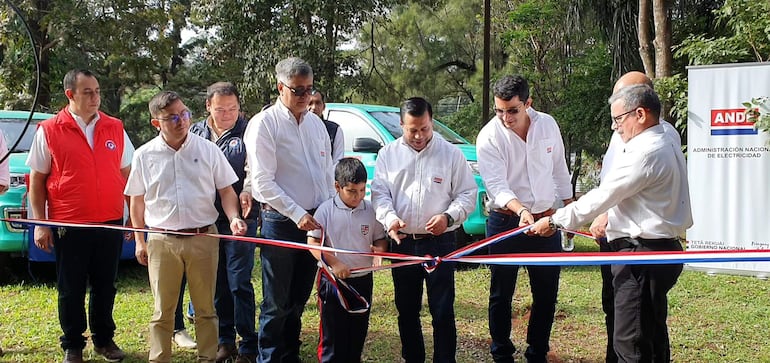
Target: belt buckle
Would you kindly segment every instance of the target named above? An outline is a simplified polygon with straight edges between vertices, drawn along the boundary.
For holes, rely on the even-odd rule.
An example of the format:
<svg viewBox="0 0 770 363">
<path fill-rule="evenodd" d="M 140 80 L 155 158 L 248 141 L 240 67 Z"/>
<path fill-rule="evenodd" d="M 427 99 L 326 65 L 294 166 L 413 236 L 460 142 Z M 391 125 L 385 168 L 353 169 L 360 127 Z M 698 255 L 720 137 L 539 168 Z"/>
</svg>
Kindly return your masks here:
<svg viewBox="0 0 770 363">
<path fill-rule="evenodd" d="M 410 234 L 409 236 L 414 240 L 420 240 L 428 238 L 424 236 L 425 235 L 417 234 Z"/>
</svg>

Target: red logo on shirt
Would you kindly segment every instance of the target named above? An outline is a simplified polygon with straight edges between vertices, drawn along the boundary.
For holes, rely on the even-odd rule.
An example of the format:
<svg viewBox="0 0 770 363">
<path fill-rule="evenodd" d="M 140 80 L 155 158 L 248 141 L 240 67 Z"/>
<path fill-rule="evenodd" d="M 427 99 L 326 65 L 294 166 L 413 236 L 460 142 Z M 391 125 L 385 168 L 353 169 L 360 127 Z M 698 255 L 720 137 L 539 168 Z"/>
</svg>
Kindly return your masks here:
<svg viewBox="0 0 770 363">
<path fill-rule="evenodd" d="M 433 177 L 433 182 L 439 184 L 443 183 L 443 178 L 437 177 Z"/>
<path fill-rule="evenodd" d="M 546 148 L 546 152 L 549 153 L 551 153 L 553 151 L 553 147 L 551 146 L 550 146 Z"/>
<path fill-rule="evenodd" d="M 325 157 L 326 155 L 325 151 L 322 150 L 320 153 L 321 157 Z"/>
<path fill-rule="evenodd" d="M 115 150 L 117 146 L 113 140 L 107 140 L 105 143 L 105 147 L 109 150 Z"/>
<path fill-rule="evenodd" d="M 361 225 L 361 234 L 365 236 L 368 235 L 369 231 L 369 225 Z"/>
</svg>

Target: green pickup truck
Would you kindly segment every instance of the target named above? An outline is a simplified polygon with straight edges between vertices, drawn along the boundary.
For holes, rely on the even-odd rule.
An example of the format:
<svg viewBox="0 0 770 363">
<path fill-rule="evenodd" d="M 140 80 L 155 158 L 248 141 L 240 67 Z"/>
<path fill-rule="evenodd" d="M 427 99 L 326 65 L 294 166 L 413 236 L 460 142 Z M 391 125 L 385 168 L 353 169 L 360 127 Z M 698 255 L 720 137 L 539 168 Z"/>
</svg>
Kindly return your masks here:
<svg viewBox="0 0 770 363">
<path fill-rule="evenodd" d="M 326 106 L 326 118 L 339 124 L 344 134 L 345 142 L 345 155 L 358 158 L 363 161 L 370 179 L 367 183 L 367 193 L 369 193 L 378 151 L 382 146 L 393 141 L 402 136 L 402 130 L 400 126 L 400 112 L 398 107 L 359 104 L 329 103 Z M 440 122 L 434 121 L 434 133 L 455 145 L 463 152 L 474 175 L 478 188 L 475 210 L 463 224 L 462 229 L 465 235 L 458 234 L 458 244 L 467 243 L 468 234 L 473 238 L 484 237 L 486 220 L 488 215 L 485 207 L 486 197 L 486 191 L 479 174 L 475 146 Z"/>
</svg>

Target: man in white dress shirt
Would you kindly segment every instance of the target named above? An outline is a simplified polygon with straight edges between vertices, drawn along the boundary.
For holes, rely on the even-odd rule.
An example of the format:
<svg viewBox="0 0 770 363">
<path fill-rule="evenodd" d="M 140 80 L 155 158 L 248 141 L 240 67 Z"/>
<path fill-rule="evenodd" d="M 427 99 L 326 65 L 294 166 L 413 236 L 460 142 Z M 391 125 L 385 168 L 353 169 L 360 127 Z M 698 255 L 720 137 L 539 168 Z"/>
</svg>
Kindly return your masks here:
<svg viewBox="0 0 770 363">
<path fill-rule="evenodd" d="M 331 151 L 331 142 L 323 122 L 318 116 L 307 110 L 310 97 L 315 93 L 312 67 L 299 58 L 286 58 L 276 65 L 277 88 L 280 95 L 276 103 L 254 116 L 247 127 L 244 137 L 252 180 L 252 194 L 262 205 L 262 236 L 271 239 L 307 243 L 307 232 L 322 227 L 313 217 L 316 207 L 334 195 L 334 162 Z M 260 250 L 262 273 L 262 301 L 259 319 L 259 361 L 263 363 L 284 362 L 299 362 L 301 319 L 305 304 L 310 294 L 317 269 L 315 260 L 309 252 L 272 246 L 263 246 Z"/>
<path fill-rule="evenodd" d="M 619 360 L 614 350 L 613 342 L 614 328 L 614 292 L 612 284 L 612 274 L 610 265 L 600 265 L 602 281 L 602 307 L 605 314 L 605 324 L 607 332 L 605 363 L 614 363 Z M 611 168 L 616 154 L 621 153 L 624 143 L 618 132 L 613 132 L 612 137 L 604 156 L 600 173 L 600 182 Z M 597 240 L 601 252 L 612 252 L 606 237 L 607 213 L 604 213 L 594 219 L 590 227 L 590 231 Z M 631 71 L 620 77 L 616 82 L 613 88 L 613 94 L 625 87 L 637 84 L 644 84 L 653 88 L 653 82 L 646 74 L 638 71 Z M 675 147 L 681 150 L 681 138 L 675 127 L 661 118 L 660 123 L 666 135 Z M 611 128 L 616 128 L 613 121 Z"/>
<path fill-rule="evenodd" d="M 660 101 L 654 91 L 648 85 L 633 85 L 621 89 L 610 98 L 613 126 L 624 142 L 624 146 L 598 188 L 589 192 L 578 201 L 556 211 L 553 216 L 540 219 L 533 228 L 533 234 L 552 235 L 557 227 L 575 228 L 609 210 L 606 234 L 612 251 L 626 252 L 649 251 L 682 251 L 682 245 L 678 238 L 693 224 L 692 218 L 685 161 L 680 149 L 673 144 L 659 121 Z M 625 362 L 670 362 L 670 348 L 667 324 L 667 293 L 675 284 L 683 268 L 682 264 L 661 265 L 612 265 L 615 316 L 613 344 L 619 360 Z"/>
<path fill-rule="evenodd" d="M 372 184 L 372 200 L 378 220 L 382 223 L 393 242 L 390 247 L 393 252 L 420 256 L 429 255 L 437 257 L 446 255 L 455 249 L 455 231 L 475 208 L 475 197 L 477 189 L 471 170 L 464 156 L 460 150 L 440 137 L 434 137 L 431 105 L 423 98 L 416 97 L 405 100 L 401 106 L 401 124 L 403 136 L 382 148 L 379 152 Z M 428 303 L 432 318 L 434 345 L 433 362 L 455 362 L 456 340 L 456 330 L 453 305 L 455 296 L 454 277 L 454 263 L 441 262 L 430 274 L 420 265 L 393 268 L 392 272 L 403 360 L 408 363 L 425 362 L 425 349 L 420 320 L 424 281 L 427 286 Z"/>
<path fill-rule="evenodd" d="M 477 150 L 480 172 L 490 198 L 486 234 L 490 236 L 534 222 L 539 217 L 552 214 L 556 197 L 568 205 L 572 200 L 572 188 L 565 158 L 564 147 L 559 128 L 553 117 L 533 109 L 527 80 L 522 75 L 504 76 L 496 83 L 493 90 L 496 116 L 483 127 L 477 138 Z M 528 347 L 524 355 L 529 362 L 546 362 L 557 297 L 560 272 L 560 266 L 525 266 L 530 278 L 533 301 L 528 327 L 527 338 Z M 494 362 L 512 362 L 516 349 L 511 340 L 511 305 L 520 265 L 492 265 L 489 304 L 489 326 L 491 338 L 490 351 Z M 513 253 L 545 253 L 561 251 L 560 235 L 545 237 L 522 234 L 506 239 L 490 246 L 490 254 Z"/>
</svg>

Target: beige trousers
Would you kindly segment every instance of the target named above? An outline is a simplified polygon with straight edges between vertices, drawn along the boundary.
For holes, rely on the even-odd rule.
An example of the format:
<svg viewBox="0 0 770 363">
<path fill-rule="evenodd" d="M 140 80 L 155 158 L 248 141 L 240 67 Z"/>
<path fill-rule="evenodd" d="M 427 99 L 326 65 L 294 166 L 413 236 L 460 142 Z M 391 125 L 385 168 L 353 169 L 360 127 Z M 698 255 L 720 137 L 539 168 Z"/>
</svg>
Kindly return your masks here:
<svg viewBox="0 0 770 363">
<path fill-rule="evenodd" d="M 204 236 L 180 237 L 158 233 L 149 233 L 147 238 L 148 262 L 148 270 L 150 285 L 154 299 L 154 312 L 149 325 L 150 335 L 149 362 L 170 362 L 171 358 L 175 311 L 179 295 L 182 276 L 186 274 L 190 297 L 195 309 L 195 323 L 199 362 L 214 362 L 218 344 L 218 320 L 214 306 L 214 299 L 219 251 L 219 239 Z M 217 233 L 217 228 L 212 224 L 207 233 Z"/>
</svg>

